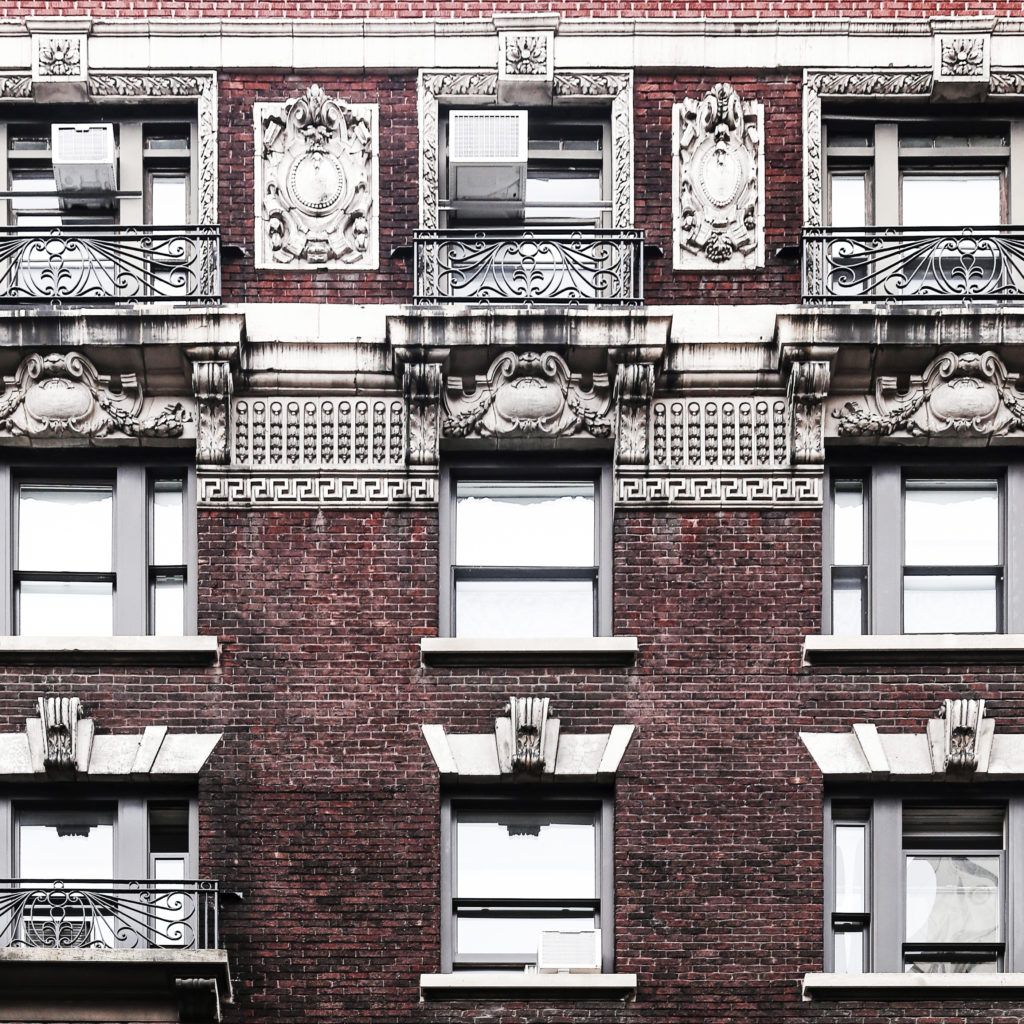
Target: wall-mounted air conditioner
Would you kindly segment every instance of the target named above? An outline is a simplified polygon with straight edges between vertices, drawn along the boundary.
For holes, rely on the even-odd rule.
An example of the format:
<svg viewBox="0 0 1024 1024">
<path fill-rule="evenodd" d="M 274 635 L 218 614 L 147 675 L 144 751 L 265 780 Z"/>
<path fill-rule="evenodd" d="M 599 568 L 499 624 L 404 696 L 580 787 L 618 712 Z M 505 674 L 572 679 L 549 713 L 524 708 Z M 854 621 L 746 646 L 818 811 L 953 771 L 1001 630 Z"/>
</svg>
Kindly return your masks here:
<svg viewBox="0 0 1024 1024">
<path fill-rule="evenodd" d="M 600 973 L 602 964 L 601 933 L 599 929 L 580 931 L 544 931 L 540 933 L 537 967 L 539 973 Z"/>
<path fill-rule="evenodd" d="M 60 124 L 52 124 L 52 160 L 56 190 L 60 192 L 113 192 L 117 189 L 116 153 L 113 124 Z M 65 197 L 62 206 L 69 201 Z M 72 196 L 70 202 L 77 202 Z"/>
<path fill-rule="evenodd" d="M 452 206 L 459 215 L 510 218 L 521 218 L 525 199 L 528 148 L 527 111 L 506 110 L 450 111 L 448 122 L 449 195 Z"/>
</svg>

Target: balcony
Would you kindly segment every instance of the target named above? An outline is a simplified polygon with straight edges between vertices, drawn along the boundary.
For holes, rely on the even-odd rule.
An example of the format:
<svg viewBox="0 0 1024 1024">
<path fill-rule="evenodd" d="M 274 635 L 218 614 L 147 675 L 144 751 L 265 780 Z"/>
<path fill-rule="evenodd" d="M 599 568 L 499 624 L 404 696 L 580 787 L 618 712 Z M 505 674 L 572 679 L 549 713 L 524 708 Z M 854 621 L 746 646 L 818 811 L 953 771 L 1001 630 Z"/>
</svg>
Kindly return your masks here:
<svg viewBox="0 0 1024 1024">
<path fill-rule="evenodd" d="M 554 228 L 474 228 L 416 232 L 414 238 L 415 302 L 423 304 L 458 303 L 499 305 L 632 306 L 643 304 L 643 232 L 630 229 Z"/>
<path fill-rule="evenodd" d="M 803 300 L 811 304 L 862 302 L 927 303 L 1012 302 L 1024 301 L 1024 227 L 887 227 L 871 226 L 862 228 L 805 228 L 803 234 Z"/>
<path fill-rule="evenodd" d="M 184 303 L 212 303 L 220 300 L 220 233 L 218 225 L 172 227 L 111 225 L 107 226 L 0 227 L 0 303 L 68 305 L 165 302 Z"/>
<path fill-rule="evenodd" d="M 228 954 L 219 948 L 219 884 L 212 881 L 111 881 L 1 880 L 0 893 L 0 1020 L 51 1020 L 53 993 L 59 990 L 65 1020 L 79 1012 L 91 1019 L 175 1019 L 201 1021 L 219 1020 L 221 1002 L 231 1000 Z M 173 1006 L 174 1017 L 159 1016 Z"/>
</svg>

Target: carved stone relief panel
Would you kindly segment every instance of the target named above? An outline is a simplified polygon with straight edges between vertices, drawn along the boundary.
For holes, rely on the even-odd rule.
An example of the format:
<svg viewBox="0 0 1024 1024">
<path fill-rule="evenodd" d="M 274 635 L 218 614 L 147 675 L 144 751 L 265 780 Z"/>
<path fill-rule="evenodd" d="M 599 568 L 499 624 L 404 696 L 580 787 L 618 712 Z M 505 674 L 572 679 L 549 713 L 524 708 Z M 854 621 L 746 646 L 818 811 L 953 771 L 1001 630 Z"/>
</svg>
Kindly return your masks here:
<svg viewBox="0 0 1024 1024">
<path fill-rule="evenodd" d="M 36 19 L 28 19 L 31 34 L 32 88 L 34 97 L 41 102 L 79 102 L 88 99 L 88 19 L 60 19 L 57 23 L 46 26 Z"/>
<path fill-rule="evenodd" d="M 787 392 L 791 457 L 793 462 L 799 464 L 813 464 L 825 462 L 824 438 L 823 405 L 828 393 L 830 374 L 830 363 L 823 360 L 796 361 L 791 367 Z"/>
<path fill-rule="evenodd" d="M 1002 360 L 992 351 L 981 353 L 944 353 L 930 363 L 921 375 L 911 377 L 909 388 L 901 392 L 896 377 L 878 377 L 874 393 L 857 400 L 832 400 L 828 428 L 831 436 L 881 438 L 887 436 L 960 439 L 1004 437 L 1024 432 L 1024 396 L 1019 389 L 1019 374 L 1008 372 Z"/>
<path fill-rule="evenodd" d="M 499 103 L 527 105 L 552 101 L 554 77 L 554 32 L 529 29 L 499 32 L 497 86 Z"/>
<path fill-rule="evenodd" d="M 230 436 L 229 419 L 233 386 L 230 362 L 218 360 L 200 360 L 193 363 L 193 387 L 197 402 L 197 432 L 196 457 L 199 464 L 226 464 L 229 460 L 229 442 Z"/>
<path fill-rule="evenodd" d="M 508 352 L 495 359 L 485 374 L 476 376 L 467 387 L 461 377 L 448 377 L 442 398 L 442 428 L 444 436 L 461 438 L 554 437 L 583 436 L 611 438 L 613 430 L 614 411 L 611 385 L 607 374 L 593 373 L 587 382 L 582 375 L 571 371 L 562 357 L 556 353 Z"/>
<path fill-rule="evenodd" d="M 968 30 L 959 32 L 937 33 L 934 37 L 933 95 L 949 99 L 967 99 L 981 97 L 987 93 L 991 74 L 990 65 L 991 34 Z"/>
<path fill-rule="evenodd" d="M 33 354 L 23 360 L 13 376 L 3 378 L 4 389 L 0 396 L 0 438 L 46 439 L 101 438 L 180 438 L 194 418 L 183 403 L 145 398 L 134 374 L 121 374 L 116 377 L 100 374 L 90 360 L 77 352 L 59 353 Z"/>
<path fill-rule="evenodd" d="M 378 105 L 370 104 L 353 105 L 329 96 L 315 84 L 301 96 L 280 104 L 256 103 L 256 264 L 258 268 L 304 270 L 315 268 L 365 270 L 378 267 Z"/>
<path fill-rule="evenodd" d="M 743 100 L 729 83 L 718 83 L 700 99 L 689 98 L 673 107 L 674 268 L 678 270 L 724 270 L 751 269 L 764 266 L 764 197 L 763 107 L 760 102 Z"/>
</svg>

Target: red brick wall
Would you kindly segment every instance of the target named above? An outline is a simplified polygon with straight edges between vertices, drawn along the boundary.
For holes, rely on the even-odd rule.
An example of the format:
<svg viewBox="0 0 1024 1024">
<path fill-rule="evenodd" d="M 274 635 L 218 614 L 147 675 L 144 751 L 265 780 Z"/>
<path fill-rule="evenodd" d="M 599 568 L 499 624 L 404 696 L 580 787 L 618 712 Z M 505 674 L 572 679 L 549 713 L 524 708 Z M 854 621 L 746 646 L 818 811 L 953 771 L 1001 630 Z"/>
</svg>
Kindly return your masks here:
<svg viewBox="0 0 1024 1024">
<path fill-rule="evenodd" d="M 813 672 L 799 668 L 799 644 L 819 615 L 819 516 L 814 512 L 619 512 L 616 527 L 616 631 L 638 635 L 642 652 L 636 670 L 421 670 L 416 641 L 435 628 L 437 543 L 433 511 L 201 512 L 201 628 L 221 634 L 226 648 L 220 668 L 182 671 L 145 669 L 35 670 L 5 677 L 0 728 L 20 728 L 38 695 L 56 686 L 79 693 L 104 732 L 162 722 L 182 728 L 225 729 L 226 736 L 201 779 L 202 871 L 246 893 L 222 918 L 238 997 L 227 1024 L 290 1024 L 307 1021 L 551 1022 L 864 1021 L 1023 1021 L 1024 1004 L 804 1004 L 798 979 L 821 964 L 821 777 L 797 737 L 798 729 L 847 729 L 855 720 L 920 731 L 943 697 L 969 690 L 988 697 L 999 728 L 1013 730 L 1022 712 L 1021 687 L 1010 669 Z M 417 975 L 439 967 L 439 787 L 419 726 L 434 721 L 459 730 L 489 730 L 508 691 L 549 693 L 565 730 L 589 731 L 628 721 L 640 729 L 624 761 L 616 793 L 617 967 L 640 975 L 637 1002 L 502 1001 L 418 1002 Z"/>
</svg>

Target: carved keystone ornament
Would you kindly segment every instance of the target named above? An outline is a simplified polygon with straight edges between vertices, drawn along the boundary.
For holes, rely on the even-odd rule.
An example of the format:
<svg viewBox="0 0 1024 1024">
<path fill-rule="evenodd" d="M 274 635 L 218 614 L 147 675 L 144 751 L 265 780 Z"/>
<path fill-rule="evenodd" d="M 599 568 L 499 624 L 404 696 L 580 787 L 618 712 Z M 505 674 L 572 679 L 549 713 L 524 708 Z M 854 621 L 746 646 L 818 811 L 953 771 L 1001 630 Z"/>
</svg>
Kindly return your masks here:
<svg viewBox="0 0 1024 1024">
<path fill-rule="evenodd" d="M 340 269 L 375 269 L 377 265 L 377 105 L 352 105 L 328 96 L 320 86 L 313 85 L 300 97 L 281 104 L 258 104 L 256 108 L 257 130 L 257 185 L 261 212 L 257 220 L 257 265 L 263 268 L 298 269 L 321 267 Z"/>
<path fill-rule="evenodd" d="M 700 101 L 689 98 L 674 107 L 675 269 L 735 270 L 759 267 L 764 265 L 762 203 L 764 171 L 762 143 L 763 108 L 759 102 L 743 102 L 731 84 L 718 83 Z"/>
<path fill-rule="evenodd" d="M 147 416 L 142 414 L 146 402 L 134 374 L 122 374 L 117 378 L 100 374 L 90 360 L 75 352 L 30 355 L 23 360 L 13 377 L 4 377 L 4 390 L 0 397 L 0 435 L 35 438 L 100 438 L 118 434 L 127 437 L 180 437 L 191 418 L 181 403 L 169 403 L 157 412 L 151 407 Z"/>
<path fill-rule="evenodd" d="M 981 724 L 984 718 L 985 704 L 984 699 L 946 699 L 939 710 L 939 718 L 944 720 L 944 752 L 943 765 L 946 771 L 959 771 L 972 772 L 978 768 L 978 756 L 977 747 Z"/>
<path fill-rule="evenodd" d="M 45 696 L 38 699 L 40 719 L 44 744 L 43 763 L 47 771 L 64 771 L 77 769 L 77 736 L 79 719 L 83 716 L 79 698 L 73 697 Z"/>
</svg>

